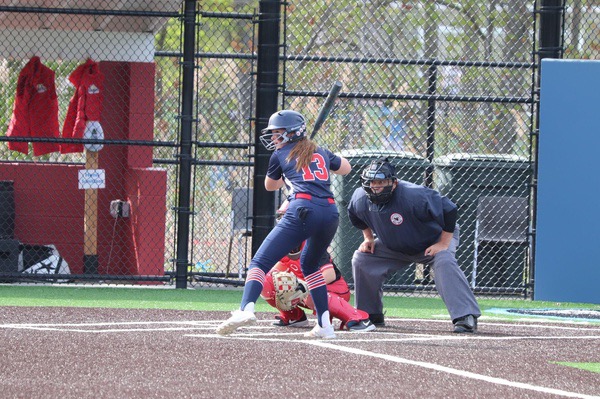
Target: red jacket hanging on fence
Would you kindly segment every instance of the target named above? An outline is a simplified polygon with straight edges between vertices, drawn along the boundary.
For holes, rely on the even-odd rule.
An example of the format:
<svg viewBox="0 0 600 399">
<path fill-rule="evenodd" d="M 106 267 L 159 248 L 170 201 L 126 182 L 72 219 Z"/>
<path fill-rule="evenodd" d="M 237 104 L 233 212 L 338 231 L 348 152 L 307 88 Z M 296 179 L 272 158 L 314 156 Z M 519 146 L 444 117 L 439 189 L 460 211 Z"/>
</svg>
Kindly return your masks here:
<svg viewBox="0 0 600 399">
<path fill-rule="evenodd" d="M 39 57 L 33 56 L 19 74 L 13 112 L 6 135 L 10 137 L 59 137 L 58 104 L 55 83 L 55 72 L 43 65 Z M 37 156 L 59 151 L 58 143 L 33 142 L 33 154 Z M 29 149 L 28 142 L 8 142 L 8 149 L 28 154 Z"/>
<path fill-rule="evenodd" d="M 83 138 L 84 133 L 87 121 L 99 121 L 102 112 L 103 88 L 104 75 L 100 72 L 98 64 L 89 58 L 85 63 L 79 66 L 73 71 L 69 77 L 70 82 L 74 85 L 76 89 L 74 94 L 70 101 L 66 117 L 64 122 L 62 134 L 62 138 Z M 78 144 L 69 143 L 60 145 L 60 152 L 64 153 L 83 152 L 83 144 Z"/>
</svg>

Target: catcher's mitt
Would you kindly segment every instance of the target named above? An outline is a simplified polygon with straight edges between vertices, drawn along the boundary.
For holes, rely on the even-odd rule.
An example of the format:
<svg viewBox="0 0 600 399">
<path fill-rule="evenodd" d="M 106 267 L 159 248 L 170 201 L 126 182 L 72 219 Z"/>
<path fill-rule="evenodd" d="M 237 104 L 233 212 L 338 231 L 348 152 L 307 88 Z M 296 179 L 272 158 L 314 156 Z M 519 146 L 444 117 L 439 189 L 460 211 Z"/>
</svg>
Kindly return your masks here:
<svg viewBox="0 0 600 399">
<path fill-rule="evenodd" d="M 293 309 L 309 295 L 308 287 L 304 281 L 298 279 L 294 273 L 282 271 L 272 273 L 273 282 L 275 290 L 275 297 L 276 307 L 280 310 L 287 311 Z"/>
</svg>

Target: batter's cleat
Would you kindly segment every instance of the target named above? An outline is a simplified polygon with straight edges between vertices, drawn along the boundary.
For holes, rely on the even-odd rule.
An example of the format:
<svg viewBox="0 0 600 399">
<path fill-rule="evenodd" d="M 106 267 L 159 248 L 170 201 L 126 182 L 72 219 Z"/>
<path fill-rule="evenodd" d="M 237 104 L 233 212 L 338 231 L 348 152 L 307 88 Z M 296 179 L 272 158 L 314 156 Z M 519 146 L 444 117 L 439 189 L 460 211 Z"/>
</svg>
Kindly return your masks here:
<svg viewBox="0 0 600 399">
<path fill-rule="evenodd" d="M 310 332 L 304 333 L 304 337 L 310 338 L 325 339 L 332 339 L 336 338 L 333 325 L 331 325 L 328 327 L 322 327 L 317 323 Z"/>
<path fill-rule="evenodd" d="M 232 316 L 227 320 L 218 326 L 215 333 L 222 335 L 228 335 L 234 332 L 238 327 L 256 324 L 257 320 L 253 312 L 240 310 L 232 311 Z"/>
<path fill-rule="evenodd" d="M 275 316 L 275 318 L 279 320 L 278 321 L 274 323 L 273 324 L 273 325 L 283 327 L 307 327 L 309 326 L 309 322 L 306 316 L 306 314 L 303 314 L 301 318 L 297 320 L 286 320 L 280 316 Z"/>
<path fill-rule="evenodd" d="M 376 329 L 376 326 L 368 319 L 364 319 L 366 320 L 356 321 L 349 321 L 346 325 L 349 331 L 358 332 L 365 332 L 372 331 Z"/>
<path fill-rule="evenodd" d="M 453 320 L 454 328 L 454 333 L 475 333 L 477 330 L 477 318 L 473 315 L 467 315 L 460 318 Z"/>
<path fill-rule="evenodd" d="M 385 326 L 384 315 L 383 313 L 379 314 L 369 314 L 369 319 L 373 325 L 374 324 L 377 327 L 383 327 Z"/>
</svg>

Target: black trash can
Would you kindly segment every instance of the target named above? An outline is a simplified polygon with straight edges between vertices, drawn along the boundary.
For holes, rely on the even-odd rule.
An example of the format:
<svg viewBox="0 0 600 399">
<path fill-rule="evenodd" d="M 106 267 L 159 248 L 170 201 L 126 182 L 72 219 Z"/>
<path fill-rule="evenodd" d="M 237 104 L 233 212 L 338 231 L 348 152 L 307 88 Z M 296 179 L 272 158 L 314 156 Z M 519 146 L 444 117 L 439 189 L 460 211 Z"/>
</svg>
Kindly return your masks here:
<svg viewBox="0 0 600 399">
<path fill-rule="evenodd" d="M 360 177 L 362 170 L 372 162 L 381 156 L 387 156 L 391 163 L 395 165 L 397 178 L 417 184 L 424 184 L 426 171 L 430 164 L 426 159 L 410 152 L 383 150 L 350 150 L 340 153 L 352 164 L 352 170 L 348 176 L 333 175 L 332 182 L 332 188 L 340 213 L 340 222 L 339 227 L 332 243 L 332 253 L 335 263 L 349 283 L 353 283 L 351 262 L 353 254 L 363 240 L 362 232 L 351 224 L 347 212 L 347 206 L 356 188 L 362 187 Z M 397 289 L 414 284 L 415 276 L 415 267 L 411 266 L 403 272 L 399 272 L 389 278 L 387 284 Z"/>
<path fill-rule="evenodd" d="M 0 239 L 14 239 L 15 221 L 15 211 L 14 188 L 14 181 L 0 181 Z"/>
<path fill-rule="evenodd" d="M 457 252 L 457 257 L 459 264 L 467 276 L 473 287 L 475 287 L 473 269 L 475 250 L 475 231 L 477 219 L 477 208 L 479 199 L 483 197 L 508 197 L 527 198 L 529 193 L 531 172 L 530 163 L 527 158 L 506 154 L 475 154 L 455 153 L 435 159 L 434 187 L 458 206 L 458 222 L 460 226 L 460 245 Z M 516 288 L 522 285 L 522 277 L 525 265 L 523 261 L 525 258 L 524 249 L 516 250 L 514 245 L 507 243 L 505 245 L 497 244 L 479 249 L 477 279 L 477 287 Z"/>
</svg>

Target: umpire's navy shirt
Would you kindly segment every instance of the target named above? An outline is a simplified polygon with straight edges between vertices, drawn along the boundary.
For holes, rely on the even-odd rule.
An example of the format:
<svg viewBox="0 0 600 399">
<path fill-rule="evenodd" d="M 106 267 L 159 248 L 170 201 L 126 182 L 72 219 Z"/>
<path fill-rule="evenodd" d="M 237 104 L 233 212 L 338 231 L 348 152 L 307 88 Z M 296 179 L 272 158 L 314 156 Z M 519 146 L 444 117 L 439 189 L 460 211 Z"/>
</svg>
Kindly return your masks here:
<svg viewBox="0 0 600 399">
<path fill-rule="evenodd" d="M 390 200 L 387 204 L 376 205 L 370 202 L 363 188 L 356 189 L 348 206 L 349 219 L 354 226 L 362 230 L 369 228 L 375 233 L 380 242 L 389 249 L 409 255 L 421 254 L 430 246 L 438 241 L 442 231 L 453 232 L 456 224 L 457 216 L 457 208 L 455 204 L 435 191 L 426 187 L 399 180 Z"/>
</svg>

